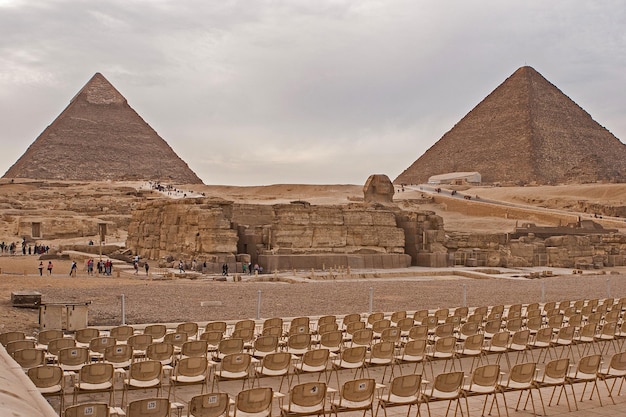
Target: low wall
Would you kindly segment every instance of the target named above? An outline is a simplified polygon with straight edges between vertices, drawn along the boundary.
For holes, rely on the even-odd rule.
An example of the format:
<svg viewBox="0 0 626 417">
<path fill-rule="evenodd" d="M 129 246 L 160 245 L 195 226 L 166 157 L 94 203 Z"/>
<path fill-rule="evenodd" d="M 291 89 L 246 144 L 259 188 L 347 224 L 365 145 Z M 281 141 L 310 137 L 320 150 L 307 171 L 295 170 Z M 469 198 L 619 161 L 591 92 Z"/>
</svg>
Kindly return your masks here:
<svg viewBox="0 0 626 417">
<path fill-rule="evenodd" d="M 275 270 L 289 270 L 293 269 L 304 270 L 314 269 L 319 270 L 326 268 L 339 267 L 348 267 L 356 269 L 383 269 L 406 268 L 411 266 L 411 257 L 406 254 L 329 254 L 307 255 L 259 255 L 259 264 L 263 266 L 265 271 L 268 273 Z"/>
</svg>

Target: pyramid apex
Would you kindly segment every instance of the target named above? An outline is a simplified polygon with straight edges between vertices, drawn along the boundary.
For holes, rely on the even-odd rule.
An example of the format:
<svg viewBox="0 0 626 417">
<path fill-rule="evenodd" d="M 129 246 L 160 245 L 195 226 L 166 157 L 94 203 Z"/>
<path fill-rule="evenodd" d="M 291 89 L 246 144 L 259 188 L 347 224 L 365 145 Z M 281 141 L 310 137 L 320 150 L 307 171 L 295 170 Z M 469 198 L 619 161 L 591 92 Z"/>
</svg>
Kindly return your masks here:
<svg viewBox="0 0 626 417">
<path fill-rule="evenodd" d="M 126 99 L 100 72 L 96 72 L 80 91 L 76 95 L 71 101 L 81 98 L 92 104 L 103 104 L 107 105 L 114 104 L 121 104 L 126 103 Z"/>
</svg>

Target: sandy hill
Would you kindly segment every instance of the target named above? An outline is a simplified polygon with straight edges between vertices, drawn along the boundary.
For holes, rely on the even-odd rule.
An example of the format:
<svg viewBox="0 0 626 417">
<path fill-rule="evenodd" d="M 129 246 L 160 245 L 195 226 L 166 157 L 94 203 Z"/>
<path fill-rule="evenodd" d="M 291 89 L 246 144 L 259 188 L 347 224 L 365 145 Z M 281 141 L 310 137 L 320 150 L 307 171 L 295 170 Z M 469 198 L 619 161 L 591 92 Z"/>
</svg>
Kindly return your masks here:
<svg viewBox="0 0 626 417">
<path fill-rule="evenodd" d="M 22 178 L 90 181 L 113 180 L 156 180 L 183 183 L 203 183 L 200 179 L 158 134 L 128 105 L 127 101 L 100 73 L 96 73 L 78 93 L 62 113 L 46 128 L 12 167 L 5 173 L 4 178 Z"/>
<path fill-rule="evenodd" d="M 394 183 L 416 184 L 426 182 L 430 176 L 452 172 L 480 172 L 484 183 L 539 184 L 582 183 L 602 180 L 622 182 L 626 180 L 626 146 L 606 129 L 593 120 L 590 115 L 534 69 L 527 66 L 517 70 L 481 102 L 408 168 L 395 179 Z"/>
</svg>

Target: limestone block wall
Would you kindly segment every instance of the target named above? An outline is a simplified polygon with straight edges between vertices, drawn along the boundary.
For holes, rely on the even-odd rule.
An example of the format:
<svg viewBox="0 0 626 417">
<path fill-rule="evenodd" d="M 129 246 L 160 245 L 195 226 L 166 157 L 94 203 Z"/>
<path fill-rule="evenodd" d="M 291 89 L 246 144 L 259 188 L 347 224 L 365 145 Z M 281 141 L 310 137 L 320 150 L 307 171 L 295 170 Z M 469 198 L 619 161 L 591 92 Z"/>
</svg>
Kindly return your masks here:
<svg viewBox="0 0 626 417">
<path fill-rule="evenodd" d="M 230 216 L 232 211 L 229 203 L 221 201 L 211 201 L 204 199 L 183 199 L 171 201 L 157 201 L 140 205 L 133 213 L 128 233 L 127 246 L 136 254 L 149 259 L 158 259 L 168 256 L 186 259 L 195 258 L 200 261 L 204 260 L 203 255 L 221 253 L 237 253 L 237 231 L 231 228 Z"/>
</svg>

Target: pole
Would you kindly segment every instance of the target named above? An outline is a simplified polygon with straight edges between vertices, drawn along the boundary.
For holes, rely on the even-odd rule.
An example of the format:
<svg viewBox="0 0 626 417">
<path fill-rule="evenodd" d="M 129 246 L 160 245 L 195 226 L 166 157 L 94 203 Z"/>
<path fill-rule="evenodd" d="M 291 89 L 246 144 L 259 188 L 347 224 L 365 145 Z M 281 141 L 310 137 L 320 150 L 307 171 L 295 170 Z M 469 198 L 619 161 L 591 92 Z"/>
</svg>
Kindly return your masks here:
<svg viewBox="0 0 626 417">
<path fill-rule="evenodd" d="M 369 313 L 370 315 L 373 311 L 373 289 L 371 286 L 369 289 Z"/>
<path fill-rule="evenodd" d="M 256 319 L 259 320 L 260 318 L 261 310 L 261 306 L 262 294 L 261 290 L 258 290 L 257 306 Z"/>
<path fill-rule="evenodd" d="M 607 289 L 607 298 L 610 298 L 611 296 L 611 289 L 610 280 L 608 279 L 606 279 Z"/>
<path fill-rule="evenodd" d="M 125 313 L 126 315 L 125 306 L 125 295 L 123 294 L 121 294 L 121 315 L 122 319 L 121 324 L 124 325 L 126 324 L 126 320 Z"/>
<path fill-rule="evenodd" d="M 462 305 L 463 307 L 467 307 L 467 285 L 465 284 L 463 284 L 463 301 Z"/>
<path fill-rule="evenodd" d="M 544 303 L 545 303 L 545 282 L 542 281 L 541 284 L 541 302 Z"/>
</svg>

